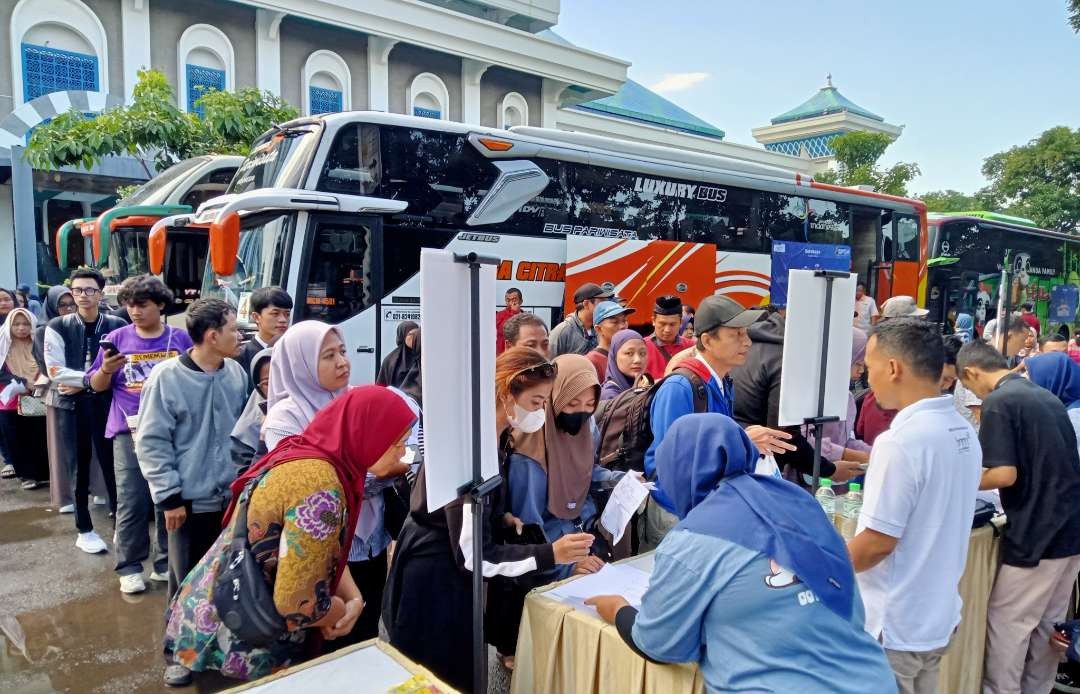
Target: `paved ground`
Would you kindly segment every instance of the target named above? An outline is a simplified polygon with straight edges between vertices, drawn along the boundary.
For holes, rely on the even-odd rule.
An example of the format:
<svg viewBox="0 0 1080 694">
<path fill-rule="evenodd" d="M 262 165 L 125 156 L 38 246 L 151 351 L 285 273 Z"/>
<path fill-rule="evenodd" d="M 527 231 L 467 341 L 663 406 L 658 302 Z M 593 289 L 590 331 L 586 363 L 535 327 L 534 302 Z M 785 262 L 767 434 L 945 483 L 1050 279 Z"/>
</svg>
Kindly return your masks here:
<svg viewBox="0 0 1080 694">
<path fill-rule="evenodd" d="M 120 594 L 113 568 L 113 554 L 88 555 L 74 548 L 75 532 L 73 516 L 60 514 L 48 506 L 48 490 L 23 491 L 14 480 L 0 480 L 0 691 L 4 694 L 39 694 L 68 691 L 80 694 L 217 692 L 237 683 L 206 672 L 189 689 L 170 689 L 161 685 L 162 661 L 160 650 L 164 626 L 165 584 L 147 581 L 148 592 L 132 596 Z M 502 694 L 509 690 L 509 674 L 492 656 L 489 671 L 489 694 Z M 113 526 L 102 507 L 92 508 L 95 526 L 111 548 Z"/>
<path fill-rule="evenodd" d="M 107 693 L 209 692 L 228 687 L 230 683 L 211 674 L 189 689 L 169 690 L 161 684 L 161 644 L 166 585 L 148 582 L 148 592 L 133 596 L 121 595 L 113 569 L 113 554 L 89 556 L 73 547 L 76 535 L 72 515 L 60 515 L 48 505 L 48 490 L 23 491 L 13 480 L 0 480 L 0 692 L 7 694 L 33 694 L 49 692 Z M 95 526 L 111 548 L 113 524 L 98 506 L 93 511 Z"/>
</svg>

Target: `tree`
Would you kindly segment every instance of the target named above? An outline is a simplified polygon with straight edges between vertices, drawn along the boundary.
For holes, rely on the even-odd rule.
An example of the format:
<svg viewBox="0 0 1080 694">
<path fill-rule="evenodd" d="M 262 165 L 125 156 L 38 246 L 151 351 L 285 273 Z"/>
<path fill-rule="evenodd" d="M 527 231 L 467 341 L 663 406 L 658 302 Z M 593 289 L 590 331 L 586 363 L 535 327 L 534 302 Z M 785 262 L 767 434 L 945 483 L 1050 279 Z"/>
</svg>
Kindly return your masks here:
<svg viewBox="0 0 1080 694">
<path fill-rule="evenodd" d="M 1069 23 L 1075 32 L 1080 33 L 1080 0 L 1069 0 L 1068 4 L 1069 16 Z"/>
<path fill-rule="evenodd" d="M 990 206 L 985 199 L 978 192 L 974 195 L 968 195 L 952 189 L 937 191 L 932 191 L 916 196 L 926 204 L 929 212 L 950 212 L 983 210 Z"/>
<path fill-rule="evenodd" d="M 203 117 L 180 110 L 176 104 L 175 94 L 164 74 L 155 70 L 140 71 L 131 104 L 110 108 L 90 118 L 73 109 L 34 129 L 26 150 L 26 158 L 34 168 L 53 169 L 63 166 L 79 166 L 90 169 L 106 156 L 124 154 L 153 159 L 156 170 L 160 171 L 183 159 L 205 154 L 247 154 L 252 141 L 273 125 L 297 117 L 297 110 L 275 95 L 252 88 L 230 92 L 208 91 L 195 102 L 204 113 Z"/>
<path fill-rule="evenodd" d="M 900 162 L 887 169 L 880 169 L 876 164 L 893 140 L 886 134 L 855 131 L 840 135 L 831 140 L 830 145 L 835 154 L 838 165 L 837 170 L 815 175 L 815 180 L 822 182 L 845 186 L 868 185 L 873 186 L 876 191 L 896 195 L 907 196 L 907 183 L 921 173 L 917 164 Z"/>
<path fill-rule="evenodd" d="M 1010 213 L 1031 218 L 1042 227 L 1072 233 L 1080 232 L 1080 129 L 1073 130 L 1064 125 L 1046 131 L 1030 142 L 993 155 L 985 160 L 982 172 L 991 181 L 984 194 L 999 207 L 1008 209 Z"/>
</svg>

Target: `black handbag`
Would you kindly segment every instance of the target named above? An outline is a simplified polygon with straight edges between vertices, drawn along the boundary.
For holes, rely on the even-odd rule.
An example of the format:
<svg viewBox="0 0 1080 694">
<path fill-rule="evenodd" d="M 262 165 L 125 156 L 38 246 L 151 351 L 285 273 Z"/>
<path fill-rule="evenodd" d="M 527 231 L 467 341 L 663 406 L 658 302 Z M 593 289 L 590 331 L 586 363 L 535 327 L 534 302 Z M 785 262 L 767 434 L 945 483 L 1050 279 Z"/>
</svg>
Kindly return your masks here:
<svg viewBox="0 0 1080 694">
<path fill-rule="evenodd" d="M 273 599 L 273 591 L 252 552 L 248 542 L 247 517 L 248 502 L 255 485 L 261 480 L 261 476 L 248 482 L 238 500 L 233 519 L 231 540 L 223 552 L 213 590 L 213 603 L 220 619 L 237 638 L 246 643 L 257 646 L 269 645 L 287 634 L 287 623 L 276 609 Z"/>
</svg>

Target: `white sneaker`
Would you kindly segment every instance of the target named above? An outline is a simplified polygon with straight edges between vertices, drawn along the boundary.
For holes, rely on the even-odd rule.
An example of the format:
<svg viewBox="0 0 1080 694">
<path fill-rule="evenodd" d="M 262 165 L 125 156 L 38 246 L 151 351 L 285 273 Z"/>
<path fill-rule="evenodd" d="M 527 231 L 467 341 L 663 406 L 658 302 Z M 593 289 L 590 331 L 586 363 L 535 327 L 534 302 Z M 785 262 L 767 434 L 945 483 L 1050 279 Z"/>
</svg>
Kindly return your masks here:
<svg viewBox="0 0 1080 694">
<path fill-rule="evenodd" d="M 140 593 L 146 591 L 146 586 L 141 574 L 130 574 L 119 578 L 121 592 L 127 594 Z"/>
<path fill-rule="evenodd" d="M 101 496 L 94 496 L 92 500 L 93 505 L 98 506 L 105 506 L 108 502 L 106 498 Z"/>
<path fill-rule="evenodd" d="M 107 551 L 107 546 L 103 540 L 93 531 L 79 534 L 75 544 L 77 548 L 87 553 L 92 554 L 102 553 Z"/>
<path fill-rule="evenodd" d="M 167 573 L 160 573 L 156 571 L 152 571 L 149 575 L 149 580 L 157 582 L 162 582 L 166 583 L 170 580 Z"/>
<path fill-rule="evenodd" d="M 70 514 L 74 513 L 75 509 L 74 504 L 70 504 L 62 506 L 58 509 L 58 513 L 63 514 Z"/>
</svg>

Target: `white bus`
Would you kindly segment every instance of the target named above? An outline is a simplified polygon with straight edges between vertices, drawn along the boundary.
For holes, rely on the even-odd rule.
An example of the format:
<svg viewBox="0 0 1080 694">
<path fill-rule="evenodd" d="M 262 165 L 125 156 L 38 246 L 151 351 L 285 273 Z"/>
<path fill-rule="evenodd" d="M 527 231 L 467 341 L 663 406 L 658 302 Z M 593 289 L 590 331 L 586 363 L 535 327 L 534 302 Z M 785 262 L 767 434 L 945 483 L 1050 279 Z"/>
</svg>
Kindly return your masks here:
<svg viewBox="0 0 1080 694">
<path fill-rule="evenodd" d="M 224 297 L 242 306 L 254 288 L 280 284 L 297 300 L 296 320 L 317 319 L 341 325 L 354 359 L 353 381 L 372 382 L 382 356 L 392 349 L 397 322 L 419 318 L 419 249 L 432 247 L 499 257 L 497 297 L 513 286 L 522 290 L 525 306 L 553 324 L 571 307 L 566 296 L 583 282 L 610 283 L 647 323 L 655 296 L 674 293 L 693 306 L 706 296 L 723 292 L 750 306 L 768 302 L 773 242 L 815 243 L 839 249 L 880 300 L 895 294 L 917 294 L 925 273 L 925 207 L 918 201 L 819 184 L 799 174 L 747 161 L 589 135 L 526 127 L 499 130 L 445 121 L 375 112 L 350 112 L 299 119 L 277 127 L 258 140 L 224 196 L 205 202 L 196 214 L 166 219 L 154 226 L 159 250 L 169 229 L 209 228 L 211 248 L 201 295 Z"/>
</svg>

